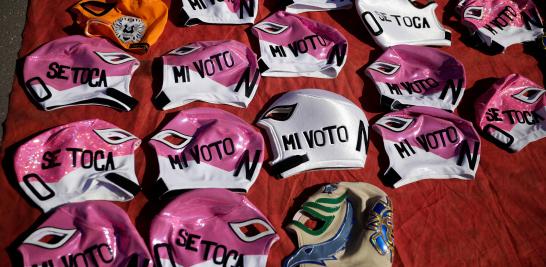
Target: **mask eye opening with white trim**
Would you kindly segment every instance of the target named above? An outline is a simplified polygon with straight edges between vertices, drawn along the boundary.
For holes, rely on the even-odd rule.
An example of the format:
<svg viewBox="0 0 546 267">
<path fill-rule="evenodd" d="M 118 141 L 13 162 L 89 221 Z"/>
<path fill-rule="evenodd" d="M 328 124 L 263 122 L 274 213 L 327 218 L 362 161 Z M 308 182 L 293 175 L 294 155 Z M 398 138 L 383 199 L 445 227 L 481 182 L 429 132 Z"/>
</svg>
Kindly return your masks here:
<svg viewBox="0 0 546 267">
<path fill-rule="evenodd" d="M 101 52 L 95 51 L 95 54 L 100 58 L 107 63 L 114 65 L 119 65 L 127 62 L 134 61 L 137 59 L 133 57 L 128 54 L 119 52 Z"/>
<path fill-rule="evenodd" d="M 261 30 L 262 31 L 269 34 L 273 34 L 276 35 L 281 33 L 285 31 L 288 27 L 287 25 L 284 25 L 272 22 L 263 21 L 255 25 L 254 27 Z"/>
<path fill-rule="evenodd" d="M 165 130 L 160 132 L 151 138 L 152 139 L 160 142 L 174 149 L 179 149 L 183 148 L 188 144 L 189 144 L 192 139 L 192 137 L 178 132 L 173 130 Z"/>
<path fill-rule="evenodd" d="M 275 234 L 275 232 L 271 226 L 263 220 L 258 218 L 252 219 L 247 221 L 235 223 L 229 223 L 229 226 L 240 239 L 245 242 L 253 242 L 264 237 Z"/>
<path fill-rule="evenodd" d="M 542 95 L 546 92 L 546 90 L 539 88 L 531 87 L 529 87 L 516 94 L 512 95 L 514 98 L 523 102 L 530 104 L 532 104 L 538 101 Z"/>
<path fill-rule="evenodd" d="M 381 62 L 377 61 L 370 65 L 368 68 L 376 71 L 386 75 L 391 75 L 395 73 L 399 70 L 400 66 L 400 65 L 385 62 Z"/>
<path fill-rule="evenodd" d="M 385 116 L 377 121 L 376 124 L 395 132 L 401 132 L 407 129 L 409 126 L 413 121 L 413 119 L 409 118 L 399 117 L 395 117 Z"/>
<path fill-rule="evenodd" d="M 192 53 L 201 48 L 202 47 L 198 46 L 187 45 L 175 49 L 168 53 L 170 55 L 177 55 L 181 56 L 186 55 Z"/>
<path fill-rule="evenodd" d="M 126 131 L 118 128 L 112 128 L 110 129 L 94 129 L 93 131 L 102 139 L 106 142 L 110 144 L 115 145 L 121 144 L 134 139 L 137 139 L 137 137 Z"/>
<path fill-rule="evenodd" d="M 278 106 L 273 108 L 268 111 L 263 115 L 262 119 L 270 119 L 278 121 L 285 121 L 289 119 L 293 114 L 296 108 L 297 104 L 292 104 L 294 105 L 288 105 Z"/>
<path fill-rule="evenodd" d="M 62 246 L 69 241 L 72 236 L 76 233 L 76 229 L 63 229 L 51 227 L 45 227 L 35 231 L 23 241 L 23 244 L 30 244 L 38 246 L 43 248 L 50 249 L 54 249 L 58 248 Z"/>
<path fill-rule="evenodd" d="M 480 20 L 482 19 L 484 14 L 483 9 L 483 7 L 467 7 L 469 8 L 465 9 L 464 14 L 463 13 L 464 18 L 469 18 L 473 19 Z"/>
</svg>

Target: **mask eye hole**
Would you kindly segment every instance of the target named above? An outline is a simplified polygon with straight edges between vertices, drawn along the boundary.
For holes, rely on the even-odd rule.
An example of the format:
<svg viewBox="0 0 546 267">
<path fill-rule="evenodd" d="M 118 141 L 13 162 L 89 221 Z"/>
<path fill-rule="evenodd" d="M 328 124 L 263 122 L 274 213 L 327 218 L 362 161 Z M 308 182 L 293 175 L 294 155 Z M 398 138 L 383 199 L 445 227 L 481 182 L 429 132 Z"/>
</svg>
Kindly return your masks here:
<svg viewBox="0 0 546 267">
<path fill-rule="evenodd" d="M 39 229 L 34 232 L 22 242 L 25 244 L 30 244 L 45 248 L 52 249 L 58 248 L 62 246 L 69 241 L 72 236 L 76 233 L 76 229 L 62 229 L 51 227 L 46 227 Z"/>
<path fill-rule="evenodd" d="M 186 46 L 180 47 L 169 52 L 169 54 L 174 55 L 180 55 L 180 56 L 189 54 L 199 49 L 200 48 L 199 46 L 187 45 Z"/>
<path fill-rule="evenodd" d="M 263 22 L 256 24 L 254 27 L 262 31 L 270 34 L 274 34 L 276 35 L 281 33 L 285 31 L 288 27 L 288 26 L 276 23 L 270 22 Z"/>
<path fill-rule="evenodd" d="M 134 61 L 137 59 L 127 54 L 118 52 L 100 52 L 96 51 L 95 54 L 100 58 L 107 63 L 114 65 L 119 65 L 127 62 Z"/>
<path fill-rule="evenodd" d="M 306 221 L 302 224 L 304 225 L 311 230 L 315 231 L 322 228 L 324 226 L 325 222 L 325 221 L 322 220 L 313 216 L 310 214 L 304 211 L 302 211 L 302 216 L 304 216 L 305 220 Z"/>
<path fill-rule="evenodd" d="M 98 136 L 106 142 L 110 144 L 115 145 L 121 144 L 134 139 L 137 139 L 137 137 L 128 132 L 121 129 L 116 128 L 113 128 L 109 129 L 103 129 L 93 130 Z"/>
<path fill-rule="evenodd" d="M 468 18 L 480 20 L 483 18 L 483 7 L 468 7 L 464 12 L 464 13 L 463 17 Z"/>
<path fill-rule="evenodd" d="M 160 132 L 150 139 L 152 139 L 158 141 L 174 149 L 179 149 L 183 148 L 191 141 L 192 137 L 178 132 L 173 130 L 165 130 Z"/>
<path fill-rule="evenodd" d="M 376 122 L 376 124 L 395 132 L 401 132 L 408 128 L 409 126 L 413 121 L 413 119 L 400 117 L 390 117 L 385 116 Z"/>
<path fill-rule="evenodd" d="M 106 14 L 115 7 L 116 3 L 106 3 L 98 1 L 87 1 L 89 2 L 82 3 L 80 6 L 85 10 L 93 15 L 98 17 L 102 16 Z"/>
<path fill-rule="evenodd" d="M 375 62 L 368 67 L 369 69 L 374 70 L 383 74 L 387 75 L 391 75 L 397 72 L 400 67 L 400 65 L 388 63 L 386 62 L 381 62 L 377 61 L 379 62 Z"/>
<path fill-rule="evenodd" d="M 268 111 L 264 114 L 263 119 L 272 119 L 278 121 L 285 121 L 289 119 L 292 115 L 295 109 L 297 104 L 292 104 L 294 105 L 278 106 L 273 108 Z"/>
<path fill-rule="evenodd" d="M 530 104 L 537 102 L 546 91 L 546 90 L 538 88 L 530 87 L 529 87 L 516 94 L 512 95 L 515 98 L 523 102 Z"/>
<path fill-rule="evenodd" d="M 242 240 L 246 242 L 252 242 L 269 235 L 275 234 L 274 230 L 269 224 L 262 220 L 258 218 L 252 219 L 247 221 L 235 223 L 229 223 L 230 226 L 234 233 Z"/>
</svg>

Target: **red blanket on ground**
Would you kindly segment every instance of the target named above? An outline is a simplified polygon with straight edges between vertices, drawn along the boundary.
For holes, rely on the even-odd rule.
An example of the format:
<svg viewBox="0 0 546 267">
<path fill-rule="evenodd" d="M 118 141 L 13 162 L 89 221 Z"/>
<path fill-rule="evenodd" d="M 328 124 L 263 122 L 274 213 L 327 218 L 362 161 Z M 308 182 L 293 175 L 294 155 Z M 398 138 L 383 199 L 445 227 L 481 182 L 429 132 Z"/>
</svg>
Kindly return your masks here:
<svg viewBox="0 0 546 267">
<path fill-rule="evenodd" d="M 296 209 L 313 191 L 304 189 L 328 182 L 347 181 L 361 181 L 374 184 L 386 191 L 393 200 L 396 254 L 393 266 L 544 266 L 546 259 L 546 226 L 545 175 L 546 140 L 534 143 L 519 153 L 510 154 L 483 139 L 480 165 L 474 181 L 450 180 L 425 180 L 395 190 L 384 186 L 378 177 L 380 170 L 386 163 L 377 142 L 371 142 L 365 169 L 342 171 L 319 171 L 302 174 L 283 180 L 276 180 L 263 170 L 248 194 L 249 199 L 270 219 L 280 236 L 280 241 L 274 244 L 270 253 L 268 266 L 279 266 L 283 258 L 293 251 L 295 246 L 292 236 L 283 229 L 287 217 L 292 217 Z M 147 141 L 169 114 L 177 111 L 158 111 L 150 101 L 159 89 L 152 86 L 152 60 L 177 47 L 192 41 L 234 39 L 248 44 L 258 51 L 254 37 L 249 35 L 249 25 L 235 26 L 201 25 L 189 28 L 178 27 L 171 21 L 177 12 L 170 10 L 170 19 L 162 36 L 146 55 L 136 57 L 142 62 L 132 81 L 131 92 L 141 102 L 133 111 L 125 113 L 116 112 L 109 108 L 96 106 L 71 107 L 48 112 L 38 110 L 24 93 L 17 76 L 14 80 L 1 154 L 3 171 L 0 172 L 0 239 L 5 249 L 0 254 L 0 266 L 9 266 L 10 258 L 17 258 L 11 246 L 35 221 L 41 214 L 40 210 L 29 203 L 22 195 L 13 172 L 13 152 L 23 140 L 45 129 L 78 120 L 98 118 L 111 122 L 143 139 L 143 145 L 137 151 L 137 174 L 144 189 L 132 202 L 118 204 L 127 211 L 139 231 L 147 241 L 150 219 L 159 211 L 161 204 L 146 198 L 157 175 L 154 153 Z M 337 79 L 297 78 L 263 78 L 255 98 L 247 109 L 201 103 L 193 103 L 178 109 L 200 106 L 218 107 L 238 115 L 248 122 L 253 122 L 268 100 L 283 92 L 303 88 L 321 88 L 339 93 L 361 106 L 372 123 L 387 111 L 379 105 L 379 96 L 373 84 L 363 73 L 364 67 L 377 58 L 381 53 L 359 20 L 356 10 L 306 13 L 302 15 L 336 27 L 349 41 L 348 61 Z M 513 73 L 519 73 L 542 85 L 544 78 L 536 59 L 520 45 L 511 46 L 504 54 L 489 56 L 467 46 L 460 40 L 463 29 L 448 15 L 453 13 L 454 3 L 442 0 L 437 11 L 444 25 L 453 30 L 453 45 L 443 49 L 465 64 L 468 90 L 456 112 L 467 119 L 472 119 L 474 99 L 490 86 L 494 79 Z M 58 0 L 40 1 L 32 0 L 29 4 L 20 57 L 25 56 L 44 43 L 79 31 L 71 27 L 72 21 L 66 10 L 74 1 Z M 257 21 L 282 8 L 278 1 L 262 1 Z M 378 140 L 377 134 L 371 132 L 372 140 Z"/>
</svg>

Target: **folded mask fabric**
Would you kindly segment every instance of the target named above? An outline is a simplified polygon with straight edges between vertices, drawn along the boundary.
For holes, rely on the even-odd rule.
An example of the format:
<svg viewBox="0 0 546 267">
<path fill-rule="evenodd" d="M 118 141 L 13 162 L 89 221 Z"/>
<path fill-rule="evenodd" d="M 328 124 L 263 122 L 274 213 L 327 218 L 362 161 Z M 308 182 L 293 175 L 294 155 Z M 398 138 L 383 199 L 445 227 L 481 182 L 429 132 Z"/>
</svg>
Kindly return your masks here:
<svg viewBox="0 0 546 267">
<path fill-rule="evenodd" d="M 461 23 L 468 28 L 472 35 L 477 36 L 481 42 L 491 49 L 502 51 L 511 45 L 524 42 L 529 42 L 534 41 L 538 38 L 543 36 L 544 32 L 544 26 L 539 11 L 532 0 L 460 0 L 456 8 L 460 14 Z"/>
<path fill-rule="evenodd" d="M 509 151 L 515 152 L 521 150 L 530 143 L 541 139 L 546 136 L 546 99 L 544 95 L 546 90 L 527 78 L 518 74 L 512 74 L 498 80 L 491 88 L 478 98 L 475 104 L 476 116 L 476 124 L 481 131 L 487 136 L 494 140 L 497 145 Z"/>
<path fill-rule="evenodd" d="M 75 21 L 84 31 L 85 35 L 92 37 L 98 36 L 107 38 L 129 51 L 137 53 L 145 53 L 153 44 L 157 42 L 163 31 L 168 19 L 168 6 L 161 0 L 141 0 L 137 1 L 127 0 L 81 0 L 70 9 L 76 16 Z"/>
<path fill-rule="evenodd" d="M 389 48 L 374 62 L 366 68 L 366 75 L 371 78 L 379 91 L 381 104 L 392 110 L 398 110 L 408 106 L 428 106 L 453 111 L 458 105 L 463 96 L 466 85 L 465 71 L 462 63 L 450 55 L 438 49 L 434 48 L 405 45 L 398 45 Z"/>
<path fill-rule="evenodd" d="M 400 44 L 442 46 L 451 46 L 451 32 L 443 27 L 435 13 L 438 4 L 434 1 L 430 1 L 424 6 L 418 7 L 415 1 L 409 0 L 357 0 L 356 3 L 357 10 L 365 27 L 375 41 L 380 47 L 385 48 Z"/>
<path fill-rule="evenodd" d="M 152 267 L 153 261 L 145 243 L 131 222 L 125 211 L 113 204 L 106 201 L 86 201 L 86 202 L 66 204 L 55 209 L 48 215 L 47 219 L 33 230 L 24 240 L 18 249 L 23 259 L 24 266 L 119 266 Z"/>
<path fill-rule="evenodd" d="M 287 229 L 297 234 L 297 249 L 283 261 L 283 267 L 309 267 L 316 266 L 339 267 L 391 267 L 394 254 L 394 246 L 393 213 L 392 204 L 386 193 L 371 184 L 356 182 L 340 182 L 342 183 L 324 185 L 321 189 L 307 199 L 293 217 L 292 221 L 288 224 Z"/>
<path fill-rule="evenodd" d="M 130 201 L 140 190 L 135 172 L 135 157 L 134 152 L 140 144 L 140 139 L 128 132 L 119 128 L 112 124 L 98 119 L 75 122 L 53 128 L 42 133 L 32 138 L 17 149 L 14 159 L 14 165 L 18 183 L 29 198 L 45 211 L 66 203 L 94 200 Z"/>
<path fill-rule="evenodd" d="M 279 238 L 268 219 L 244 196 L 224 189 L 196 189 L 181 195 L 173 200 L 153 219 L 150 230 L 150 248 L 154 257 L 155 263 L 157 267 L 174 266 L 194 266 L 198 267 L 231 266 L 265 267 L 270 248 Z"/>
<path fill-rule="evenodd" d="M 231 0 L 227 1 L 203 0 L 176 0 L 182 2 L 182 8 L 180 16 L 182 25 L 191 26 L 202 23 L 215 24 L 253 24 L 258 12 L 259 2 L 258 0 Z"/>
<path fill-rule="evenodd" d="M 157 181 L 157 192 L 161 195 L 189 189 L 202 188 L 224 188 L 244 192 L 248 191 L 257 178 L 262 166 L 264 154 L 264 141 L 260 133 L 250 125 L 235 115 L 219 109 L 205 108 L 195 108 L 180 112 L 156 134 L 151 138 L 150 143 L 155 149 L 159 166 L 159 177 Z"/>
<path fill-rule="evenodd" d="M 45 110 L 51 110 L 69 106 L 82 105 L 99 105 L 111 107 L 123 111 L 129 111 L 139 102 L 130 95 L 130 85 L 132 76 L 140 64 L 138 60 L 113 45 L 103 38 L 89 38 L 81 36 L 68 36 L 47 43 L 28 55 L 25 59 L 23 70 L 23 75 L 25 82 L 25 88 L 33 99 Z"/>
<path fill-rule="evenodd" d="M 165 110 L 181 106 L 194 101 L 203 101 L 211 103 L 225 104 L 240 107 L 247 107 L 255 94 L 260 80 L 260 75 L 256 56 L 252 50 L 238 41 L 228 40 L 224 41 L 205 41 L 188 44 L 172 51 L 162 57 L 163 69 L 163 82 L 161 91 L 154 100 L 157 106 Z"/>
<path fill-rule="evenodd" d="M 394 187 L 399 187 L 407 184 L 425 179 L 447 179 L 454 178 L 468 180 L 474 179 L 480 160 L 480 139 L 478 134 L 471 123 L 447 111 L 428 107 L 411 107 L 398 111 L 389 113 L 382 117 L 372 126 L 375 131 L 381 135 L 386 153 L 389 159 L 389 165 L 383 176 L 394 182 Z"/>
<path fill-rule="evenodd" d="M 343 9 L 350 9 L 353 4 L 352 0 L 287 0 L 288 4 L 285 10 L 287 12 L 296 14 L 305 12 L 318 11 L 325 11 Z"/>
<path fill-rule="evenodd" d="M 259 39 L 260 49 L 259 66 L 263 76 L 282 77 L 295 77 L 299 76 L 323 78 L 336 78 L 346 61 L 348 44 L 344 36 L 335 29 L 327 25 L 293 14 L 282 11 L 278 11 L 254 26 L 251 32 Z"/>
<path fill-rule="evenodd" d="M 363 168 L 366 160 L 368 144 L 368 122 L 364 112 L 351 101 L 340 95 L 325 90 L 315 89 L 302 89 L 285 93 L 269 106 L 261 116 L 257 124 L 267 132 L 272 153 L 271 170 L 275 175 L 285 178 L 305 171 L 325 169 Z"/>
</svg>

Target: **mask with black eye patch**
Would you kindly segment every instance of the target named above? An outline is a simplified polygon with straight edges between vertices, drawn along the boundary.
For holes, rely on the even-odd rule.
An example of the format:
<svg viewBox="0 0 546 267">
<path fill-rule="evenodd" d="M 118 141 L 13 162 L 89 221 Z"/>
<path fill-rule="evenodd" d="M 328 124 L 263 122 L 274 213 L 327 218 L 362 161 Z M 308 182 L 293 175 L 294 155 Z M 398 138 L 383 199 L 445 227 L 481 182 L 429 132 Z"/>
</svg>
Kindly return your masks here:
<svg viewBox="0 0 546 267">
<path fill-rule="evenodd" d="M 123 16 L 116 20 L 112 25 L 112 27 L 115 33 L 116 37 L 120 40 L 125 43 L 136 43 L 140 42 L 146 31 L 146 25 L 142 19 L 130 16 Z"/>
</svg>

